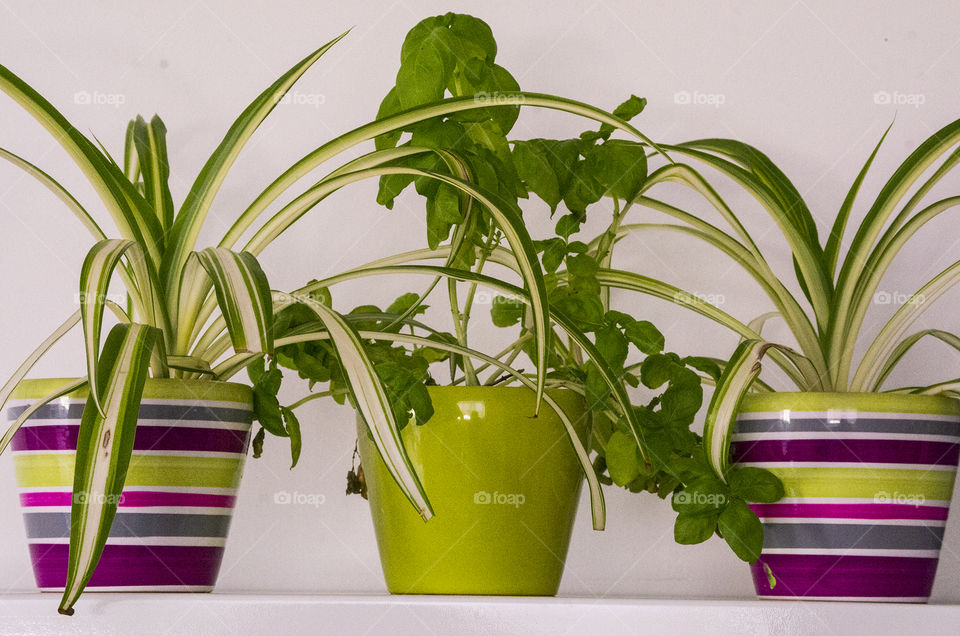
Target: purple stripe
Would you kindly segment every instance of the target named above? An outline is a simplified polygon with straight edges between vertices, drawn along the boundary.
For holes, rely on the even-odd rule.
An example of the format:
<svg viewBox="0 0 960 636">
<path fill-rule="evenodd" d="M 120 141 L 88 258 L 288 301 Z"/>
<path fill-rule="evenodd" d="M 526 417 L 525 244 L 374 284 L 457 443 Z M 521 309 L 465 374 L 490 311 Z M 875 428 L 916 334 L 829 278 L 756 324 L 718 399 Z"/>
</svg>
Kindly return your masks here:
<svg viewBox="0 0 960 636">
<path fill-rule="evenodd" d="M 246 453 L 248 431 L 211 428 L 195 428 L 179 426 L 139 426 L 136 431 L 134 442 L 134 450 L 208 451 L 219 452 Z M 58 425 L 54 426 L 24 426 L 15 435 L 11 443 L 13 451 L 75 450 L 79 431 L 79 425 Z"/>
<path fill-rule="evenodd" d="M 956 466 L 960 457 L 960 444 L 947 442 L 856 439 L 800 439 L 749 441 L 731 443 L 732 460 L 739 462 L 842 462 L 891 463 Z"/>
<path fill-rule="evenodd" d="M 933 558 L 771 554 L 762 556 L 751 568 L 757 593 L 761 596 L 870 597 L 929 597 L 933 585 L 938 559 Z M 768 566 L 777 583 L 771 590 L 764 564 Z"/>
<path fill-rule="evenodd" d="M 236 497 L 232 495 L 224 495 L 189 493 L 180 493 L 145 491 L 129 491 L 123 493 L 119 507 L 139 507 L 158 506 L 181 507 L 208 507 L 231 508 L 235 507 Z M 20 493 L 20 504 L 25 507 L 46 506 L 70 506 L 72 502 L 72 492 L 42 492 Z"/>
<path fill-rule="evenodd" d="M 750 504 L 750 506 L 759 517 L 766 518 L 831 518 L 854 519 L 905 519 L 928 520 L 947 520 L 949 508 L 925 505 L 868 503 L 860 504 L 822 504 L 782 503 L 780 504 Z"/>
<path fill-rule="evenodd" d="M 174 585 L 213 586 L 216 580 L 224 551 L 223 547 L 183 546 L 107 545 L 98 565 L 88 584 L 92 586 L 170 586 Z M 40 588 L 64 588 L 66 580 L 68 557 L 68 546 L 64 544 L 31 544 L 30 549 L 37 583 Z"/>
</svg>

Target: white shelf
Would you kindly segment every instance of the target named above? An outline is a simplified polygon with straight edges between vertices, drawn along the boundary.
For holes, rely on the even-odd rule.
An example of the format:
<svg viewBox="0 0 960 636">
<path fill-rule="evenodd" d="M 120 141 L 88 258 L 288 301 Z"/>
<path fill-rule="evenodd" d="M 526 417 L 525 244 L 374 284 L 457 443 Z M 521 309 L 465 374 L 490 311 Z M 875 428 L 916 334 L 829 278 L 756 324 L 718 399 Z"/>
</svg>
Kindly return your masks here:
<svg viewBox="0 0 960 636">
<path fill-rule="evenodd" d="M 24 593 L 0 595 L 0 632 L 7 634 L 256 634 L 445 634 L 650 634 L 752 634 L 897 633 L 956 634 L 960 623 L 960 605 L 927 605 L 766 601 L 750 600 L 672 600 L 613 598 L 448 597 L 434 596 L 345 595 L 207 594 L 86 594 L 81 600 L 73 618 L 56 614 L 57 594 Z"/>
</svg>

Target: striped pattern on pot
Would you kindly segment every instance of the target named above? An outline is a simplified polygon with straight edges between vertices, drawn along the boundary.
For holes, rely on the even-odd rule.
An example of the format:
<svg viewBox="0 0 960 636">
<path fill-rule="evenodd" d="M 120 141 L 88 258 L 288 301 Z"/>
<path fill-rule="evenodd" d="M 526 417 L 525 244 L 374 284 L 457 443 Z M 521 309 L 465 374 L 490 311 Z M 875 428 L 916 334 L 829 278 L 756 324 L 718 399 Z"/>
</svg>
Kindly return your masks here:
<svg viewBox="0 0 960 636">
<path fill-rule="evenodd" d="M 831 409 L 817 410 L 760 410 L 771 406 L 772 400 L 747 399 L 735 425 L 730 458 L 742 465 L 767 468 L 782 478 L 787 496 L 778 503 L 752 505 L 764 525 L 764 544 L 761 559 L 751 568 L 758 595 L 765 597 L 926 602 L 933 585 L 960 453 L 960 419 L 953 404 L 916 413 Z"/>
<path fill-rule="evenodd" d="M 217 578 L 249 440 L 253 409 L 243 390 L 234 394 L 218 395 L 229 400 L 145 397 L 141 406 L 131 465 L 105 550 L 87 589 L 114 591 L 211 591 Z M 62 590 L 66 580 L 75 449 L 85 397 L 71 396 L 42 407 L 22 426 L 11 443 L 30 552 L 37 584 L 43 590 Z M 15 399 L 10 402 L 6 417 L 13 421 L 30 403 L 31 399 Z M 149 380 L 146 393 L 152 392 Z"/>
</svg>

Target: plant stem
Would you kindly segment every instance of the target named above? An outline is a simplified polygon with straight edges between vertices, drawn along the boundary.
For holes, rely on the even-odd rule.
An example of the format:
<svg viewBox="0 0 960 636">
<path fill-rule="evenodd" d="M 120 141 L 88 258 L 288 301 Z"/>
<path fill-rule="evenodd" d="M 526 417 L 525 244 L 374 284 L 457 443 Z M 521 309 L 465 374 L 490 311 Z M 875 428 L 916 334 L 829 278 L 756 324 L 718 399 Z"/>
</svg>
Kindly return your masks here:
<svg viewBox="0 0 960 636">
<path fill-rule="evenodd" d="M 326 397 L 330 397 L 336 395 L 345 394 L 348 392 L 344 390 L 337 391 L 327 391 L 309 394 L 303 398 L 291 404 L 288 408 L 292 410 L 298 408 L 303 405 L 312 400 Z"/>
</svg>

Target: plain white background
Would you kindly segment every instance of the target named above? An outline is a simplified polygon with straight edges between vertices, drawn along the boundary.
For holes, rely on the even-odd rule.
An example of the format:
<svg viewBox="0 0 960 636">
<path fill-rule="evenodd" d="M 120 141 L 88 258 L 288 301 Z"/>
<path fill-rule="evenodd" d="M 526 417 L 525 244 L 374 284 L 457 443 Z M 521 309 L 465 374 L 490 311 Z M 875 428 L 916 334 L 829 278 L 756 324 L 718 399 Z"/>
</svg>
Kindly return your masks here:
<svg viewBox="0 0 960 636">
<path fill-rule="evenodd" d="M 174 200 L 181 201 L 193 177 L 240 110 L 296 60 L 349 27 L 354 31 L 300 80 L 289 104 L 280 105 L 245 150 L 220 194 L 202 241 L 212 242 L 273 177 L 323 140 L 372 119 L 396 72 L 403 35 L 418 19 L 450 10 L 474 13 L 490 22 L 500 46 L 498 61 L 512 71 L 524 89 L 556 93 L 611 108 L 633 92 L 650 100 L 636 124 L 655 139 L 670 142 L 712 136 L 735 137 L 756 144 L 781 165 L 807 199 L 823 234 L 861 164 L 894 116 L 897 122 L 864 189 L 871 195 L 913 147 L 960 114 L 960 8 L 953 2 L 645 2 L 313 2 L 230 3 L 209 1 L 141 4 L 0 2 L 0 61 L 33 85 L 82 130 L 91 132 L 118 153 L 125 124 L 134 115 L 160 113 L 168 126 Z M 249 460 L 218 589 L 323 592 L 384 592 L 370 517 L 364 500 L 342 496 L 354 438 L 354 416 L 348 408 L 314 402 L 301 413 L 306 448 L 300 465 L 290 472 L 284 443 L 269 439 L 265 459 Z M 655 497 L 608 492 L 608 531 L 593 533 L 586 504 L 581 506 L 562 586 L 564 594 L 689 597 L 751 597 L 748 569 L 716 540 L 692 548 L 672 541 L 672 512 Z M 85 233 L 48 193 L 8 164 L 0 166 L 0 373 L 9 373 L 74 308 L 79 265 L 90 244 Z M 283 289 L 424 242 L 422 201 L 407 195 L 391 213 L 374 204 L 375 185 L 366 183 L 329 199 L 265 252 L 261 260 L 274 287 Z M 758 288 L 715 253 L 673 237 L 653 236 L 624 248 L 617 263 L 706 295 L 744 321 L 769 308 Z M 98 201 L 61 149 L 14 102 L 0 95 L 0 145 L 22 154 L 58 178 L 94 211 Z M 728 355 L 737 341 L 730 333 L 683 312 L 640 297 L 617 297 L 616 303 L 659 324 L 671 349 L 686 354 Z M 920 234 L 881 286 L 891 299 L 909 293 L 957 258 L 957 223 L 947 217 Z M 25 590 L 33 587 L 11 465 L 0 467 L 0 590 Z M 894 379 L 912 384 L 960 375 L 960 359 L 940 347 L 921 347 Z M 934 599 L 960 601 L 960 531 L 955 520 L 948 528 Z M 786 248 L 761 210 L 746 206 L 740 209 L 759 242 L 794 287 Z M 570 117 L 525 113 L 513 133 L 518 137 L 575 135 L 584 125 Z M 36 376 L 80 374 L 83 362 L 76 336 L 39 367 Z M 337 307 L 388 301 L 404 290 L 380 285 L 338 291 Z M 923 325 L 957 329 L 957 299 L 948 297 L 928 315 Z M 480 312 L 472 341 L 492 348 L 501 337 Z M 896 307 L 878 302 L 867 321 L 865 335 L 873 334 Z M 545 210 L 531 205 L 527 215 L 535 235 L 549 231 Z M 279 492 L 303 494 L 318 505 L 275 505 Z M 283 397 L 291 402 L 306 388 L 291 382 Z"/>
</svg>

